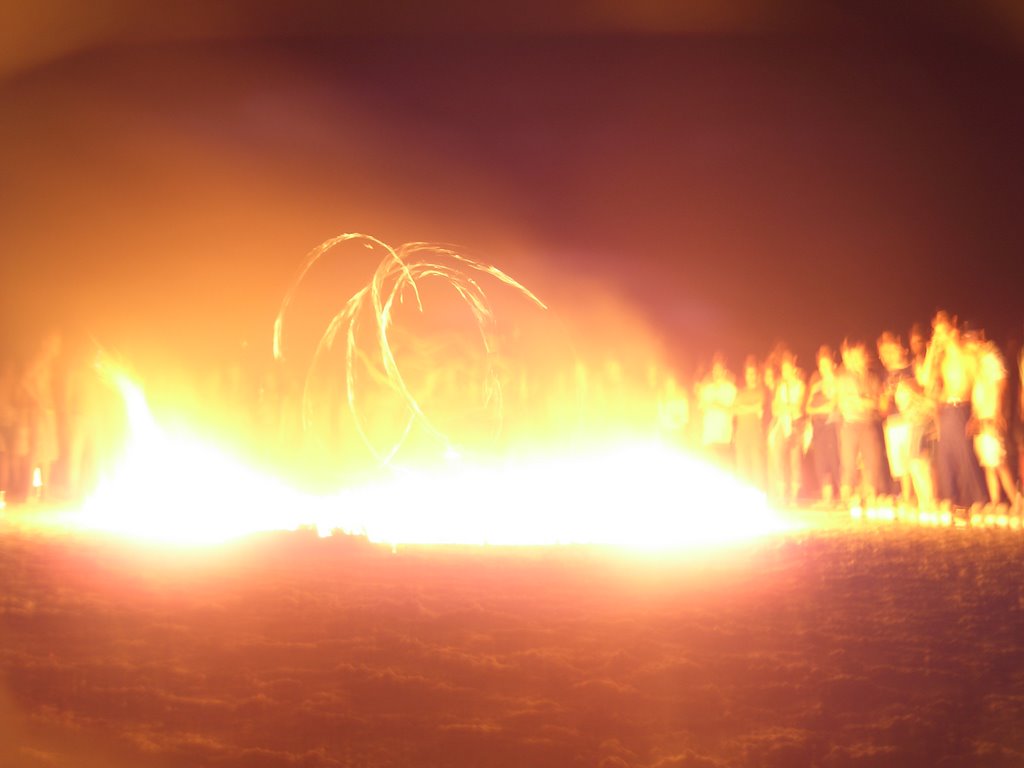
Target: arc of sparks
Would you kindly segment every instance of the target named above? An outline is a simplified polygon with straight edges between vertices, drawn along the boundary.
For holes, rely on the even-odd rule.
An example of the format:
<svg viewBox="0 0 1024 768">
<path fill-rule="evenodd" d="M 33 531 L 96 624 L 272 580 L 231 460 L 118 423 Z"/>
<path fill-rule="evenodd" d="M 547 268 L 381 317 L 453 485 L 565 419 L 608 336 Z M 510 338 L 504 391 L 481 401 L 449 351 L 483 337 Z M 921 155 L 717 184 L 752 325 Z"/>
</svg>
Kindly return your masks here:
<svg viewBox="0 0 1024 768">
<path fill-rule="evenodd" d="M 386 465 L 393 459 L 418 423 L 446 445 L 451 446 L 449 438 L 431 419 L 407 384 L 390 343 L 389 332 L 392 327 L 394 302 L 402 303 L 407 290 L 411 292 L 420 314 L 424 308 L 418 282 L 427 279 L 439 279 L 446 282 L 469 308 L 487 360 L 487 392 L 495 401 L 501 422 L 502 390 L 493 365 L 494 345 L 488 329 L 494 322 L 492 306 L 475 273 L 486 275 L 515 290 L 541 309 L 548 308 L 532 291 L 498 268 L 468 257 L 452 246 L 421 242 L 407 243 L 395 249 L 377 238 L 359 233 L 347 233 L 329 239 L 309 252 L 283 299 L 274 323 L 273 351 L 276 361 L 284 358 L 284 322 L 297 291 L 317 262 L 343 243 L 357 240 L 370 250 L 381 248 L 385 254 L 375 270 L 370 281 L 346 300 L 341 310 L 332 317 L 318 342 L 304 379 L 302 411 L 304 427 L 308 428 L 313 420 L 311 385 L 314 370 L 334 347 L 338 334 L 344 329 L 346 402 L 361 440 L 379 464 Z M 390 445 L 378 447 L 369 436 L 356 397 L 356 361 L 379 362 L 383 383 L 404 402 L 407 412 L 400 434 Z M 360 347 L 357 337 L 361 315 L 366 308 L 370 308 L 376 344 L 375 355 Z"/>
</svg>

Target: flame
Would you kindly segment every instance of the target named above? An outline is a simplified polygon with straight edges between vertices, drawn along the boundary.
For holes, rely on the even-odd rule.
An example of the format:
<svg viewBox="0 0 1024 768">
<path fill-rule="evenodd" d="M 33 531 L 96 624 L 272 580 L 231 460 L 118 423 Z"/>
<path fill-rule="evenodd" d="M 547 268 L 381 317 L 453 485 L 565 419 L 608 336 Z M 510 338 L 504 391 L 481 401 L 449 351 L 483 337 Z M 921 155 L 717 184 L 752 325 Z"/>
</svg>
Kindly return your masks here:
<svg viewBox="0 0 1024 768">
<path fill-rule="evenodd" d="M 103 369 L 121 393 L 129 427 L 122 460 L 81 507 L 64 514 L 64 525 L 157 541 L 190 544 L 222 542 L 256 533 L 310 527 L 325 536 L 338 531 L 386 544 L 603 545 L 644 549 L 665 549 L 727 542 L 787 530 L 794 526 L 768 507 L 762 494 L 671 445 L 651 439 L 622 437 L 621 420 L 638 404 L 654 405 L 652 394 L 634 396 L 617 362 L 605 365 L 606 392 L 601 380 L 589 382 L 578 360 L 550 342 L 550 328 L 537 329 L 532 317 L 547 306 L 523 285 L 495 267 L 441 245 L 410 243 L 395 249 L 370 236 L 354 233 L 332 238 L 310 252 L 281 305 L 274 331 L 274 357 L 283 358 L 284 320 L 312 268 L 324 258 L 342 258 L 361 248 L 379 261 L 371 279 L 348 298 L 321 335 L 305 377 L 302 405 L 303 425 L 335 427 L 339 413 L 376 462 L 379 476 L 326 494 L 305 493 L 187 431 L 169 429 L 154 417 L 141 388 L 107 360 Z M 586 442 L 566 444 L 565 413 L 587 414 L 579 390 L 588 390 L 605 419 L 587 423 Z M 424 456 L 443 457 L 442 464 L 417 464 Z M 497 318 L 497 307 L 515 310 L 503 322 Z M 554 353 L 557 364 L 532 366 Z M 476 458 L 458 454 L 468 448 L 487 458 Z"/>
<path fill-rule="evenodd" d="M 535 456 L 510 463 L 455 465 L 439 470 L 404 471 L 388 483 L 346 490 L 339 494 L 340 510 L 376 508 L 384 513 L 367 518 L 364 528 L 371 541 L 396 542 L 519 545 L 594 544 L 639 549 L 669 549 L 726 542 L 790 530 L 793 525 L 776 515 L 766 504 L 762 494 L 737 482 L 729 475 L 656 441 L 625 441 L 572 454 Z M 328 526 L 350 529 L 344 516 L 327 520 Z"/>
<path fill-rule="evenodd" d="M 370 541 L 392 545 L 415 544 L 525 545 L 590 544 L 649 550 L 718 544 L 790 530 L 795 526 L 769 508 L 762 494 L 668 444 L 653 440 L 619 440 L 591 448 L 525 456 L 516 460 L 470 461 L 449 454 L 443 466 L 392 468 L 386 477 L 321 495 L 303 492 L 245 463 L 196 436 L 167 429 L 152 415 L 142 389 L 122 373 L 114 377 L 125 403 L 130 431 L 120 463 L 80 508 L 66 512 L 62 523 L 72 529 L 101 531 L 151 541 L 181 544 L 208 544 L 228 541 L 259 532 L 315 528 L 322 536 L 338 532 L 367 536 Z"/>
</svg>

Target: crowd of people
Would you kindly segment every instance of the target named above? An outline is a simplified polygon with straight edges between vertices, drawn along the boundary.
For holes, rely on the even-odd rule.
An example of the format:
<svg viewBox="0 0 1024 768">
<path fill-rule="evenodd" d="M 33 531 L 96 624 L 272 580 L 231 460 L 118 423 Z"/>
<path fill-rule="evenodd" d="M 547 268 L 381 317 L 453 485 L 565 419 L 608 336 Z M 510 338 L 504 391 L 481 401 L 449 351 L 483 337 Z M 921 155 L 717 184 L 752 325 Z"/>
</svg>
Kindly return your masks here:
<svg viewBox="0 0 1024 768">
<path fill-rule="evenodd" d="M 113 442 L 123 421 L 123 406 L 117 402 L 116 393 L 101 380 L 85 347 L 65 344 L 60 332 L 48 332 L 25 356 L 8 355 L 0 366 L 0 509 L 12 502 L 50 501 L 83 498 L 95 480 L 101 455 L 113 455 Z"/>
<path fill-rule="evenodd" d="M 124 450 L 130 430 L 123 392 L 118 387 L 115 373 L 126 373 L 93 342 L 80 339 L 70 341 L 59 332 L 50 332 L 23 355 L 9 355 L 0 366 L 0 508 L 12 503 L 82 501 L 103 476 L 113 470 Z M 160 416 L 185 423 L 190 431 L 251 460 L 269 463 L 277 456 L 301 450 L 302 437 L 299 420 L 301 385 L 277 375 L 258 375 L 233 359 L 225 359 L 201 376 L 168 365 L 161 366 L 161 374 L 143 382 L 144 376 L 127 374 L 137 384 L 146 384 L 145 396 Z M 182 481 L 173 465 L 166 467 L 169 482 Z"/>
<path fill-rule="evenodd" d="M 1021 418 L 1024 395 L 1011 396 L 1010 381 L 1020 382 L 1024 355 L 1013 361 L 1018 371 L 1009 371 L 1005 355 L 979 328 L 939 311 L 932 320 L 930 337 L 918 324 L 910 331 L 908 348 L 897 333 L 885 332 L 876 340 L 878 371 L 865 341 L 847 338 L 836 352 L 828 346 L 819 347 L 810 376 L 798 366 L 794 354 L 780 345 L 763 362 L 748 356 L 738 383 L 720 355 L 714 359 L 708 373 L 697 380 L 690 394 L 676 386 L 662 398 L 664 428 L 699 444 L 713 459 L 728 466 L 747 482 L 764 489 L 777 504 L 813 500 L 825 507 L 875 504 L 879 498 L 891 496 L 901 505 L 923 509 L 965 510 L 992 503 L 1020 507 L 1022 499 L 1011 456 L 1024 457 Z"/>
</svg>

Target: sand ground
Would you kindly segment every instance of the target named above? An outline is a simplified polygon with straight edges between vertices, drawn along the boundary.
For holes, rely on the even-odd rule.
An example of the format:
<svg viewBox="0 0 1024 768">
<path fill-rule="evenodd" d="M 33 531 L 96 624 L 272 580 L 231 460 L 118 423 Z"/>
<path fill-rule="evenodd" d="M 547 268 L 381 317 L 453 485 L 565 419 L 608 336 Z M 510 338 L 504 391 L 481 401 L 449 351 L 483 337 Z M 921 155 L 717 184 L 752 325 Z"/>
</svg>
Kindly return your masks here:
<svg viewBox="0 0 1024 768">
<path fill-rule="evenodd" d="M 1024 533 L 1003 530 L 909 529 L 893 526 L 780 537 L 717 550 L 642 558 L 596 549 L 383 549 L 352 539 L 276 534 L 209 549 L 157 549 L 106 539 L 3 531 L 0 537 L 0 762 L 3 766 L 498 766 L 712 768 L 728 766 L 1020 766 L 1024 757 Z"/>
</svg>

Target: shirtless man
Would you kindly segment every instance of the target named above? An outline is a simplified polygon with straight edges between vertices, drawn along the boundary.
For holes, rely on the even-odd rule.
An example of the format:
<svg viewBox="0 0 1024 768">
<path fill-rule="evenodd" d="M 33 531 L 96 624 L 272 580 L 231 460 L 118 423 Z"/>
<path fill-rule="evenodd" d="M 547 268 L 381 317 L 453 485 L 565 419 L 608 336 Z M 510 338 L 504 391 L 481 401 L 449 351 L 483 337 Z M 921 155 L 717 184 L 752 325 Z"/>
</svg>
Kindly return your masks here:
<svg viewBox="0 0 1024 768">
<path fill-rule="evenodd" d="M 956 323 L 944 312 L 938 312 L 933 321 L 933 334 L 924 365 L 925 376 L 929 382 L 929 388 L 938 405 L 938 434 L 936 464 L 938 495 L 940 499 L 953 505 L 966 508 L 978 503 L 984 503 L 985 497 L 976 462 L 967 433 L 971 412 L 971 398 L 975 375 L 975 361 L 963 343 Z"/>
</svg>

